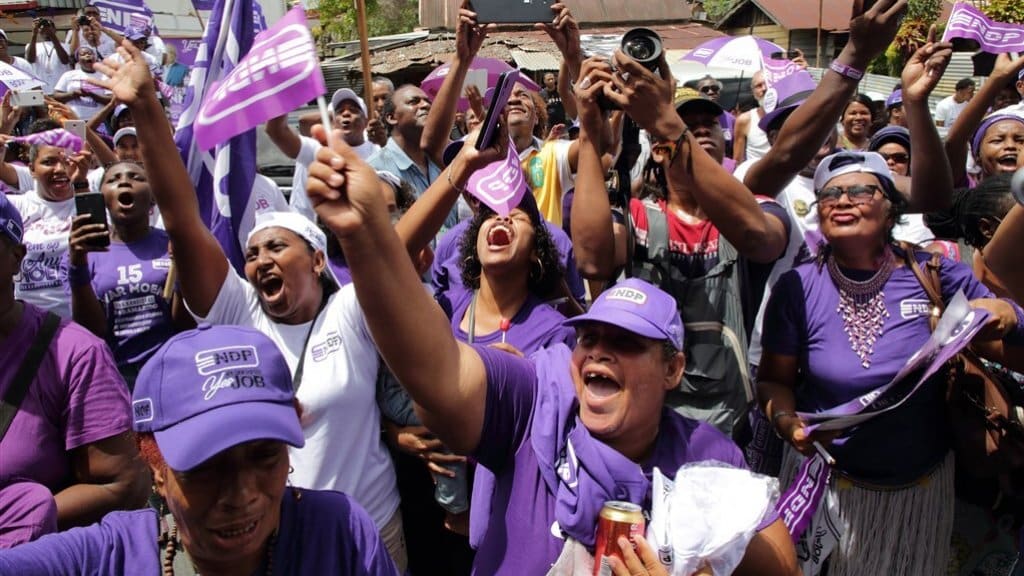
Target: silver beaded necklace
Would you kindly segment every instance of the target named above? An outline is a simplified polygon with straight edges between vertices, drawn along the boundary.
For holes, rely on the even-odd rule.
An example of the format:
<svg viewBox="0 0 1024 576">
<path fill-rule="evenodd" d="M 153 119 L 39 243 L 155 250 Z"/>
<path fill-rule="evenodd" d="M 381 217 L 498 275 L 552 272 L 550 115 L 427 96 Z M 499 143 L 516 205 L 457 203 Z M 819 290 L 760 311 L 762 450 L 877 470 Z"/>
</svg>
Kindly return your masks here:
<svg viewBox="0 0 1024 576">
<path fill-rule="evenodd" d="M 886 245 L 883 255 L 881 265 L 872 277 L 864 281 L 851 280 L 841 271 L 834 255 L 830 255 L 827 262 L 828 273 L 839 291 L 839 301 L 837 311 L 842 319 L 853 352 L 857 355 L 865 369 L 870 368 L 874 344 L 880 336 L 889 313 L 885 305 L 885 295 L 882 289 L 890 277 L 895 267 L 895 258 L 890 247 Z"/>
</svg>

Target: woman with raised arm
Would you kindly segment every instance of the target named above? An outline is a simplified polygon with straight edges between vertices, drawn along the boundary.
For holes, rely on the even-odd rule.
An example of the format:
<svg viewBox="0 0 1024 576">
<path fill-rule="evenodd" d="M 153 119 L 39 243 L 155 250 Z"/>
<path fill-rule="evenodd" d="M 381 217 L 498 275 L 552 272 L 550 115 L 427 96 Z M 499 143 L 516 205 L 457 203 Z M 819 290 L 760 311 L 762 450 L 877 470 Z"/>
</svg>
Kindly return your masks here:
<svg viewBox="0 0 1024 576">
<path fill-rule="evenodd" d="M 645 475 L 656 465 L 662 470 L 677 470 L 682 463 L 712 459 L 743 467 L 740 450 L 712 427 L 684 418 L 664 406 L 665 392 L 676 385 L 684 367 L 682 324 L 671 297 L 648 283 L 633 280 L 602 295 L 587 314 L 574 318 L 578 340 L 575 351 L 560 343 L 524 359 L 495 349 L 460 342 L 450 333 L 450 321 L 420 288 L 420 282 L 401 239 L 393 233 L 371 169 L 344 145 L 322 148 L 310 169 L 309 194 L 320 218 L 338 237 L 348 258 L 356 291 L 378 348 L 414 401 L 422 422 L 454 451 L 471 455 L 496 475 L 491 521 L 475 558 L 474 571 L 479 574 L 545 574 L 566 547 L 593 547 L 598 513 L 605 500 L 618 499 L 643 504 L 649 497 L 650 483 Z M 737 574 L 798 574 L 793 546 L 780 520 L 770 515 L 753 539 Z M 508 156 L 507 142 L 500 139 L 495 147 L 480 151 L 467 144 L 440 177 L 454 188 L 464 188 L 474 171 Z M 667 120 L 663 128 L 686 134 L 668 100 L 651 113 Z M 598 90 L 608 79 L 594 78 Z M 596 150 L 589 161 L 600 164 Z M 314 132 L 324 142 L 323 130 Z"/>
<path fill-rule="evenodd" d="M 296 397 L 303 407 L 304 448 L 291 448 L 292 484 L 303 488 L 340 490 L 349 494 L 371 514 L 400 570 L 405 569 L 405 549 L 402 541 L 399 502 L 392 463 L 380 436 L 380 414 L 374 399 L 378 361 L 354 292 L 350 287 L 340 288 L 327 269 L 324 234 L 310 221 L 296 213 L 278 212 L 261 215 L 248 235 L 245 250 L 244 278 L 232 269 L 221 246 L 201 220 L 195 191 L 172 138 L 147 65 L 136 47 L 125 42 L 119 50 L 125 64 L 97 64 L 110 78 L 101 83 L 132 111 L 151 188 L 174 248 L 182 296 L 191 313 L 201 322 L 253 326 L 268 334 L 281 350 L 295 376 Z"/>
</svg>

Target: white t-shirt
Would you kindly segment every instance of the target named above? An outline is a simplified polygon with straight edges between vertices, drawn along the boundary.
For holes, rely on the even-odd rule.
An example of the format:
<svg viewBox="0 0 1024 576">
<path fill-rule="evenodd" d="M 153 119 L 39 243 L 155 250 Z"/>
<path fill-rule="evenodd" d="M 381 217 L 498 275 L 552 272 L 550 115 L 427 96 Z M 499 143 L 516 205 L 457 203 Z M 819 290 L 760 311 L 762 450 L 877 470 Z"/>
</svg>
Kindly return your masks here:
<svg viewBox="0 0 1024 576">
<path fill-rule="evenodd" d="M 104 33 L 100 31 L 98 46 L 94 47 L 99 53 L 99 59 L 103 59 L 112 54 L 116 53 L 117 46 L 113 39 Z M 83 32 L 79 29 L 79 47 L 92 46 L 85 37 Z M 68 30 L 64 43 L 66 47 L 71 45 L 73 30 Z"/>
<path fill-rule="evenodd" d="M 301 145 L 300 150 L 295 159 L 296 165 L 293 175 L 291 194 L 289 201 L 291 209 L 301 214 L 311 220 L 316 222 L 316 215 L 306 193 L 305 187 L 308 176 L 308 168 L 315 160 L 315 156 L 321 145 L 317 140 L 304 136 L 300 136 Z M 362 144 L 354 148 L 361 159 L 365 160 L 375 153 L 380 149 L 378 145 L 367 140 Z"/>
<path fill-rule="evenodd" d="M 73 198 L 58 202 L 47 201 L 39 196 L 35 188 L 23 195 L 8 195 L 8 199 L 18 210 L 22 217 L 24 228 L 23 243 L 27 249 L 19 273 L 15 278 L 15 297 L 67 318 L 71 317 L 70 300 L 66 293 L 67 269 L 62 262 L 67 251 L 72 219 L 75 214 L 75 203 Z"/>
<path fill-rule="evenodd" d="M 86 78 L 99 79 L 106 78 L 103 74 L 97 71 L 89 73 L 77 68 L 65 73 L 61 76 L 54 88 L 55 92 L 66 92 L 87 91 L 109 96 L 110 92 L 103 88 L 85 81 Z M 80 119 L 87 121 L 101 109 L 103 105 L 89 97 L 78 97 L 67 101 L 67 105 L 77 114 Z"/>
<path fill-rule="evenodd" d="M 966 106 L 969 101 L 965 101 L 960 103 L 956 103 L 953 94 L 941 100 L 937 105 L 935 110 L 934 119 L 937 122 L 942 121 L 943 123 L 939 130 L 940 134 L 943 138 Z"/>
<path fill-rule="evenodd" d="M 166 50 L 164 41 L 157 34 L 151 34 L 148 38 L 149 44 L 144 52 L 150 56 L 156 61 L 158 65 L 162 66 L 164 55 Z"/>
<path fill-rule="evenodd" d="M 48 94 L 52 94 L 57 83 L 62 75 L 71 69 L 70 65 L 61 62 L 53 43 L 49 41 L 36 42 L 36 62 L 31 65 L 32 74 L 44 82 L 44 91 Z M 69 63 L 71 58 L 69 45 L 64 44 L 64 49 L 69 55 Z"/>
<path fill-rule="evenodd" d="M 743 113 L 749 119 L 746 137 L 745 160 L 755 160 L 763 157 L 767 154 L 771 147 L 766 133 L 760 128 L 759 123 L 762 117 L 758 111 L 758 107 Z"/>
<path fill-rule="evenodd" d="M 306 443 L 302 449 L 288 448 L 294 470 L 289 477 L 291 485 L 302 488 L 341 491 L 351 496 L 365 508 L 380 529 L 390 520 L 400 504 L 393 464 L 381 438 L 381 419 L 375 396 L 379 361 L 375 345 L 370 335 L 352 285 L 348 285 L 333 294 L 315 321 L 305 354 L 302 380 L 297 396 L 303 410 L 302 425 Z M 311 323 L 287 325 L 274 322 L 262 311 L 256 291 L 246 280 L 230 270 L 207 317 L 196 319 L 216 324 L 227 324 L 253 327 L 268 335 L 277 345 L 294 373 Z"/>
<path fill-rule="evenodd" d="M 18 163 L 8 163 L 17 174 L 18 182 L 17 186 L 11 186 L 4 183 L 0 183 L 0 189 L 15 194 L 23 194 L 34 190 L 35 186 L 35 182 L 30 169 L 25 165 Z"/>
</svg>

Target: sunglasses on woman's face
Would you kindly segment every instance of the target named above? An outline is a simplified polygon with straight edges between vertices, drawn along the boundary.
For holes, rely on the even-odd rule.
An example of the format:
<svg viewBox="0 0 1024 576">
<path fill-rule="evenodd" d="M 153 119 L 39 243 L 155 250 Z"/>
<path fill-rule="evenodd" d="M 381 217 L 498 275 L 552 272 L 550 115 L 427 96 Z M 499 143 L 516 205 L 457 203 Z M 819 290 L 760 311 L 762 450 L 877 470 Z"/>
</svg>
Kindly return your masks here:
<svg viewBox="0 0 1024 576">
<path fill-rule="evenodd" d="M 869 185 L 855 185 L 844 187 L 835 186 L 826 188 L 820 191 L 817 195 L 817 202 L 821 207 L 826 209 L 834 207 L 838 202 L 841 196 L 845 193 L 853 205 L 857 206 L 871 202 L 873 200 L 875 193 L 881 191 L 880 186 L 868 184 Z"/>
<path fill-rule="evenodd" d="M 908 163 L 910 159 L 909 154 L 905 153 L 895 153 L 889 154 L 881 152 L 877 152 L 887 161 L 891 160 L 895 163 L 900 164 L 904 164 Z"/>
<path fill-rule="evenodd" d="M 707 94 L 716 93 L 720 92 L 720 88 L 716 85 L 707 85 L 700 88 L 700 92 Z"/>
</svg>

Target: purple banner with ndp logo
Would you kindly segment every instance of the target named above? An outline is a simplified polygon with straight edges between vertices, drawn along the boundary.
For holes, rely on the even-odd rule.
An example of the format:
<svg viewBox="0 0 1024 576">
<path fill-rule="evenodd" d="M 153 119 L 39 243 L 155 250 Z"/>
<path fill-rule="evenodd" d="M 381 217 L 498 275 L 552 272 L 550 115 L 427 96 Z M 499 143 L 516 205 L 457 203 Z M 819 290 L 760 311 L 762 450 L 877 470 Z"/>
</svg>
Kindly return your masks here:
<svg viewBox="0 0 1024 576">
<path fill-rule="evenodd" d="M 100 18 L 104 26 L 123 34 L 130 28 L 153 28 L 153 14 L 149 7 L 141 0 L 93 0 L 89 3 L 100 11 Z"/>
<path fill-rule="evenodd" d="M 288 112 L 325 93 L 326 87 L 319 66 L 316 50 L 306 20 L 303 8 L 298 6 L 285 15 L 274 27 L 258 35 L 251 49 L 226 78 L 211 89 L 203 103 L 195 120 L 194 136 L 200 150 L 206 150 L 271 118 Z"/>
<path fill-rule="evenodd" d="M 951 13 L 941 41 L 946 42 L 953 38 L 962 38 L 976 40 L 981 46 L 982 50 L 991 53 L 1019 52 L 1024 50 L 1024 25 L 996 22 L 991 20 L 977 8 L 965 3 L 957 3 Z"/>
</svg>

